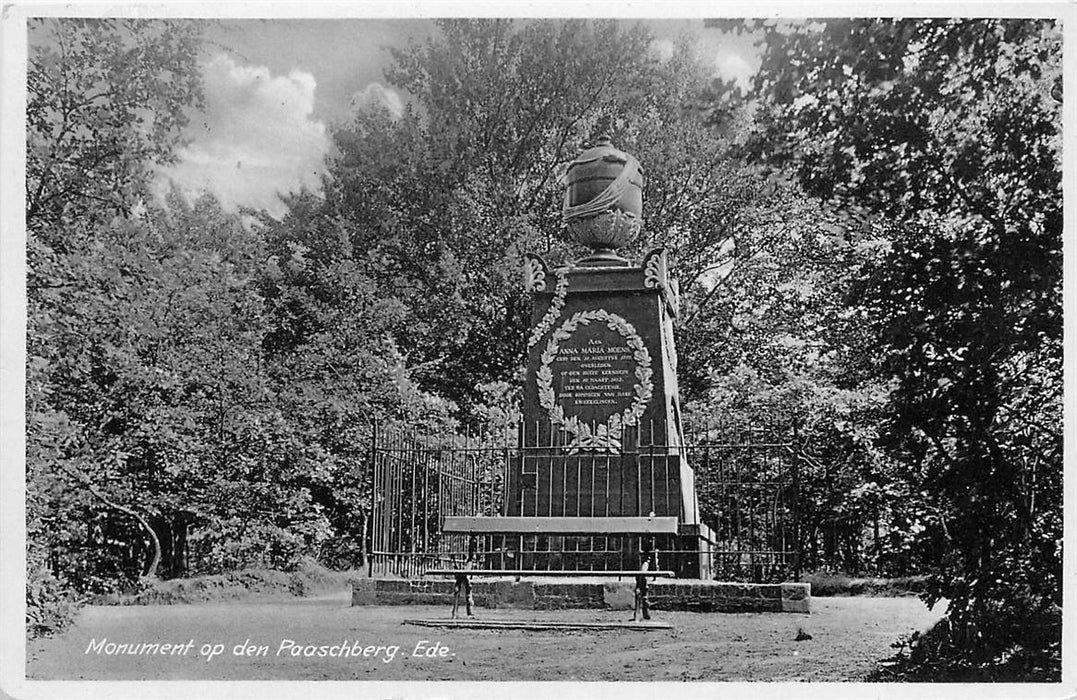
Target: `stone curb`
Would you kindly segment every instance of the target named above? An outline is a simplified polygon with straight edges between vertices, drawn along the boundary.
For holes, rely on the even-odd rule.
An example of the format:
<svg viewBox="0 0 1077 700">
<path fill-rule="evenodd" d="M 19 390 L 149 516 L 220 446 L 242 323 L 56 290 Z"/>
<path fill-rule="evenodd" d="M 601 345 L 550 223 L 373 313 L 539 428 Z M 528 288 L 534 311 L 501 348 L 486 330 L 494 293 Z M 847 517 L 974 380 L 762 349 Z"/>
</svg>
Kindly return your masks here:
<svg viewBox="0 0 1077 700">
<path fill-rule="evenodd" d="M 691 580 L 653 582 L 648 592 L 651 608 L 658 610 L 710 612 L 769 612 L 810 613 L 810 583 L 757 584 Z M 625 580 L 600 582 L 532 580 L 475 580 L 471 586 L 476 606 L 490 608 L 558 609 L 577 608 L 631 610 L 634 606 L 634 582 Z M 451 605 L 454 582 L 437 579 L 415 580 L 370 578 L 354 581 L 352 589 L 352 605 Z"/>
</svg>

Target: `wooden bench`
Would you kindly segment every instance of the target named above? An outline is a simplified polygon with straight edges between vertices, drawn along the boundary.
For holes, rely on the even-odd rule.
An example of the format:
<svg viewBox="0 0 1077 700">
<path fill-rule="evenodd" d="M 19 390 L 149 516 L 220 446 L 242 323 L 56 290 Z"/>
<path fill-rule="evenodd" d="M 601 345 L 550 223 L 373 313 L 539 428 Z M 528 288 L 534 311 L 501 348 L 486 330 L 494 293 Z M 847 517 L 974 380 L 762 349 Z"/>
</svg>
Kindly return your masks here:
<svg viewBox="0 0 1077 700">
<path fill-rule="evenodd" d="M 451 534 L 499 534 L 586 535 L 637 534 L 643 535 L 678 534 L 677 518 L 670 516 L 654 516 L 634 517 L 628 516 L 606 517 L 586 517 L 484 516 L 445 516 L 441 532 Z"/>
<path fill-rule="evenodd" d="M 613 535 L 647 535 L 678 534 L 677 517 L 536 517 L 520 516 L 512 517 L 446 516 L 442 526 L 442 533 L 473 536 L 488 535 L 604 536 Z M 450 568 L 427 570 L 424 575 L 455 576 L 452 616 L 456 617 L 459 594 L 462 588 L 466 593 L 467 611 L 471 615 L 470 577 L 513 576 L 519 581 L 522 576 L 537 577 L 634 577 L 637 583 L 636 613 L 643 609 L 645 619 L 649 617 L 646 596 L 646 578 L 674 578 L 674 571 L 646 569 L 628 570 L 563 570 Z"/>
<path fill-rule="evenodd" d="M 458 576 L 515 577 L 518 581 L 522 576 L 541 577 L 614 577 L 618 578 L 644 576 L 651 578 L 671 578 L 675 576 L 674 571 L 664 570 L 550 570 L 534 569 L 468 569 L 433 569 L 423 572 L 424 576 L 440 575 L 449 576 Z"/>
</svg>

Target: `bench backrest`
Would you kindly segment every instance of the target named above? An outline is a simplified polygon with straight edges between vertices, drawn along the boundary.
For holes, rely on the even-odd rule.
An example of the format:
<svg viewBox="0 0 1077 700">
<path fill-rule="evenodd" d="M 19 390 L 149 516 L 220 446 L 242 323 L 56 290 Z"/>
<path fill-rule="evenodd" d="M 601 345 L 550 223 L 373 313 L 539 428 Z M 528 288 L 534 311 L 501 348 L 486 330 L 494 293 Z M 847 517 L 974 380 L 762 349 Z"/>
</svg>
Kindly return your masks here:
<svg viewBox="0 0 1077 700">
<path fill-rule="evenodd" d="M 470 534 L 525 535 L 529 534 L 550 535 L 593 535 L 636 534 L 640 535 L 677 534 L 677 517 L 494 517 L 472 516 L 445 516 L 441 532 L 449 534 Z"/>
</svg>

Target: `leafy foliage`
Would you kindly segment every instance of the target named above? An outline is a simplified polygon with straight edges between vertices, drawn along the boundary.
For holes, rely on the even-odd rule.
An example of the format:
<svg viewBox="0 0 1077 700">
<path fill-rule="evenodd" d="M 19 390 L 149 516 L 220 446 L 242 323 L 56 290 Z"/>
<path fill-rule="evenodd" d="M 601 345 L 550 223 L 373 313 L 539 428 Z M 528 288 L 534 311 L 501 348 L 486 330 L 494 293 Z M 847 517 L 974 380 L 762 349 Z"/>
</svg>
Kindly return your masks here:
<svg viewBox="0 0 1077 700">
<path fill-rule="evenodd" d="M 878 427 L 889 398 L 889 384 L 873 375 L 865 349 L 869 344 L 865 309 L 845 303 L 859 270 L 886 255 L 887 243 L 866 231 L 850 230 L 835 215 L 803 195 L 794 184 L 775 182 L 765 205 L 753 213 L 734 242 L 745 250 L 729 266 L 714 305 L 720 311 L 706 321 L 715 334 L 699 344 L 706 358 L 678 371 L 682 379 L 691 372 L 706 371 L 704 391 L 692 394 L 685 410 L 692 422 L 705 422 L 716 415 L 738 424 L 768 428 L 782 435 L 795 427 L 800 475 L 800 529 L 804 568 L 832 568 L 902 575 L 914 570 L 905 545 L 908 513 L 918 501 L 904 480 L 901 464 L 879 449 Z M 865 528 L 872 528 L 871 551 L 864 548 Z M 692 342 L 693 336 L 682 330 L 682 339 Z"/>
<path fill-rule="evenodd" d="M 201 24 L 189 21 L 118 19 L 49 19 L 32 20 L 30 30 L 33 42 L 27 73 L 27 222 L 32 231 L 52 248 L 65 249 L 75 243 L 64 224 L 76 219 L 89 223 L 104 221 L 116 214 L 129 213 L 146 193 L 152 168 L 172 161 L 190 110 L 202 107 L 201 79 L 198 64 Z"/>
<path fill-rule="evenodd" d="M 196 63 L 199 44 L 197 23 L 44 19 L 31 22 L 32 48 L 28 66 L 27 137 L 27 522 L 29 631 L 39 631 L 64 624 L 72 592 L 101 590 L 136 575 L 144 563 L 132 549 L 157 539 L 147 513 L 124 504 L 133 483 L 124 484 L 121 493 L 110 494 L 109 483 L 129 456 L 117 434 L 127 431 L 124 419 L 133 415 L 115 404 L 123 390 L 95 394 L 95 388 L 145 384 L 151 377 L 132 363 L 133 334 L 155 320 L 132 308 L 131 327 L 87 329 L 98 321 L 117 320 L 128 300 L 124 296 L 146 280 L 137 268 L 145 262 L 145 253 L 128 249 L 114 258 L 110 247 L 126 228 L 113 217 L 132 212 L 143 202 L 153 165 L 168 162 L 187 117 L 184 108 L 199 106 L 202 89 Z M 119 541 L 103 530 L 98 515 L 104 510 L 134 523 L 143 535 Z M 95 333 L 104 344 L 98 348 L 87 342 Z"/>
<path fill-rule="evenodd" d="M 556 265 L 578 254 L 559 237 L 562 164 L 600 132 L 639 158 L 647 172 L 645 233 L 625 255 L 664 245 L 682 282 L 682 314 L 676 329 L 685 415 L 797 426 L 805 557 L 809 565 L 899 575 L 928 572 L 927 600 L 950 600 L 947 626 L 909 656 L 971 672 L 1051 674 L 1059 654 L 1055 622 L 1061 587 L 1061 320 L 1060 37 L 1049 20 L 859 20 L 727 24 L 762 36 L 762 66 L 751 92 L 710 78 L 687 41 L 660 59 L 646 30 L 610 22 L 447 20 L 429 42 L 396 51 L 387 78 L 413 98 L 401 116 L 364 110 L 334 132 L 335 150 L 320 192 L 291 193 L 283 219 L 252 211 L 230 216 L 211 198 L 150 200 L 153 168 L 171 161 L 190 111 L 200 108 L 198 24 L 126 20 L 44 20 L 35 25 L 28 85 L 27 590 L 31 631 L 60 627 L 73 597 L 140 584 L 146 576 L 226 572 L 249 566 L 295 569 L 310 557 L 345 568 L 365 563 L 371 502 L 365 452 L 377 418 L 452 430 L 503 425 L 512 415 L 531 308 L 516 277 L 522 252 L 539 252 Z M 700 476 L 701 503 L 714 487 Z"/>
<path fill-rule="evenodd" d="M 272 325 L 263 345 L 264 359 L 276 390 L 276 405 L 299 443 L 306 466 L 305 479 L 315 503 L 324 514 L 335 537 L 324 542 L 324 557 L 341 566 L 364 563 L 367 525 L 371 502 L 367 473 L 371 433 L 375 420 L 405 420 L 436 424 L 447 420 L 448 403 L 420 391 L 411 379 L 393 334 L 402 328 L 406 308 L 400 300 L 385 295 L 375 281 L 376 262 L 351 246 L 346 226 L 326 214 L 307 194 L 290 198 L 290 213 L 279 223 L 265 217 L 263 232 L 272 252 L 259 284 L 267 305 L 266 318 Z"/>
<path fill-rule="evenodd" d="M 1061 546 L 1061 227 L 1059 82 L 1061 38 L 1053 22 L 1034 20 L 847 20 L 764 27 L 764 59 L 754 92 L 763 102 L 759 128 L 745 149 L 759 161 L 792 170 L 807 191 L 840 204 L 891 244 L 886 256 L 864 268 L 851 302 L 864 309 L 877 349 L 876 373 L 894 379 L 889 421 L 880 441 L 916 470 L 910 483 L 925 496 L 924 530 L 917 543 L 936 573 L 928 600 L 950 599 L 949 615 L 962 658 L 988 662 L 1031 644 L 1027 620 L 1060 603 Z"/>
<path fill-rule="evenodd" d="M 424 45 L 397 52 L 388 79 L 415 97 L 415 104 L 397 121 L 385 113 L 364 113 L 334 135 L 341 156 L 330 164 L 330 177 L 325 186 L 327 216 L 347 230 L 352 250 L 363 251 L 371 273 L 385 295 L 403 302 L 407 319 L 394 332 L 400 347 L 408 348 L 407 365 L 425 389 L 446 396 L 464 407 L 477 400 L 476 384 L 513 378 L 522 352 L 529 309 L 517 282 L 519 256 L 524 249 L 552 249 L 561 192 L 557 182 L 559 164 L 569 159 L 582 140 L 601 124 L 610 129 L 613 117 L 632 97 L 645 94 L 638 75 L 648 67 L 647 38 L 640 30 L 622 31 L 611 23 L 593 25 L 583 22 L 530 22 L 521 27 L 507 20 L 440 22 L 441 35 Z"/>
<path fill-rule="evenodd" d="M 694 103 L 707 76 L 690 43 L 680 45 L 669 60 L 660 60 L 650 49 L 651 37 L 639 27 L 624 29 L 612 22 L 442 21 L 440 37 L 394 54 L 397 64 L 386 73 L 391 82 L 415 96 L 414 103 L 399 120 L 384 112 L 363 112 L 333 137 L 339 152 L 325 184 L 324 239 L 346 229 L 351 250 L 364 251 L 370 273 L 385 296 L 402 301 L 405 317 L 393 334 L 420 386 L 455 401 L 464 416 L 479 402 L 476 386 L 515 379 L 529 325 L 529 306 L 517 281 L 520 254 L 533 250 L 559 263 L 575 254 L 560 241 L 561 170 L 583 144 L 602 132 L 639 157 L 646 167 L 647 230 L 626 255 L 637 256 L 647 247 L 667 246 L 683 279 L 690 319 L 681 329 L 688 373 L 710 360 L 712 340 L 726 331 L 718 301 L 733 278 L 726 269 L 765 250 L 766 208 L 779 205 L 780 193 L 758 172 L 729 157 L 730 144 L 693 115 Z M 708 371 L 700 370 L 685 384 L 690 392 L 707 385 Z"/>
</svg>

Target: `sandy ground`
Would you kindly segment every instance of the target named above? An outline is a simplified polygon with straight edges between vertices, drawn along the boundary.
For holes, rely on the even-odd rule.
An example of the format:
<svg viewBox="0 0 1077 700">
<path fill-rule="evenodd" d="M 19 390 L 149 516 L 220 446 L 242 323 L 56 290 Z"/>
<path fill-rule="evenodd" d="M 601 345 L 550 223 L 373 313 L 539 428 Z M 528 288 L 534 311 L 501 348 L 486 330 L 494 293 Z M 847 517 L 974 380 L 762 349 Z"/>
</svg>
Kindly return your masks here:
<svg viewBox="0 0 1077 700">
<path fill-rule="evenodd" d="M 893 653 L 890 645 L 899 635 L 928 627 L 943 613 L 941 606 L 930 612 L 917 598 L 813 598 L 811 614 L 769 613 L 713 614 L 658 612 L 655 617 L 672 622 L 674 630 L 548 631 L 445 629 L 405 625 L 404 618 L 448 618 L 448 609 L 428 606 L 352 607 L 344 592 L 322 598 L 171 606 L 89 607 L 81 612 L 75 625 L 59 636 L 27 643 L 27 678 L 39 680 L 457 680 L 790 681 L 856 681 L 872 670 L 874 662 Z M 564 620 L 627 620 L 631 613 L 590 610 L 543 611 L 521 610 L 478 610 L 480 616 L 495 619 Z M 169 643 L 175 645 L 168 654 L 125 655 L 111 644 Z M 795 642 L 799 629 L 813 638 Z"/>
</svg>

